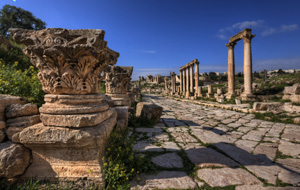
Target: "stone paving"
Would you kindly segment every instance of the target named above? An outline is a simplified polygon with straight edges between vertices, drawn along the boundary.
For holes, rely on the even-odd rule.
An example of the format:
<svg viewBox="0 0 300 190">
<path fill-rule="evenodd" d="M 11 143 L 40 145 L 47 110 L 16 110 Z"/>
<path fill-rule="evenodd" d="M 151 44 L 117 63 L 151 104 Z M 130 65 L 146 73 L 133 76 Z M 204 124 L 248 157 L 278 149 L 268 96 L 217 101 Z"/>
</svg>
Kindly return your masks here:
<svg viewBox="0 0 300 190">
<path fill-rule="evenodd" d="M 238 190 L 275 189 L 300 189 L 300 126 L 296 125 L 271 122 L 255 119 L 253 114 L 249 114 L 212 107 L 208 107 L 169 99 L 162 97 L 153 95 L 149 95 L 142 98 L 146 101 L 152 102 L 163 107 L 163 113 L 160 123 L 156 124 L 153 128 L 137 128 L 133 130 L 139 137 L 133 148 L 143 154 L 147 151 L 150 161 L 161 169 L 155 173 L 147 174 L 140 174 L 136 179 L 131 182 L 131 189 L 208 189 L 211 187 L 221 187 L 231 186 Z M 193 164 L 194 169 L 189 169 L 188 163 Z"/>
</svg>

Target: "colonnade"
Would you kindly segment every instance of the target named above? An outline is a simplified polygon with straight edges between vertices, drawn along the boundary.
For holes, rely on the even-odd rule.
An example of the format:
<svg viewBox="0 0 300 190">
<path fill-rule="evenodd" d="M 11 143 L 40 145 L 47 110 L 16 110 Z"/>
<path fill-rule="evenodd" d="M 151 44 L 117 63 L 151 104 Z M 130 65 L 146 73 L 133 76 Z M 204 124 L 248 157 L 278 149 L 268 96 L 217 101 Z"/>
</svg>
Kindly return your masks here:
<svg viewBox="0 0 300 190">
<path fill-rule="evenodd" d="M 180 93 L 181 95 L 185 95 L 186 98 L 188 98 L 192 95 L 200 96 L 200 91 L 198 87 L 199 85 L 199 61 L 196 59 L 194 59 L 194 60 L 185 65 L 180 68 Z"/>
<path fill-rule="evenodd" d="M 235 68 L 234 51 L 234 47 L 236 44 L 236 42 L 242 39 L 244 40 L 244 91 L 241 95 L 242 99 L 247 99 L 252 97 L 253 96 L 252 87 L 252 57 L 251 46 L 251 42 L 252 38 L 256 35 L 251 34 L 251 29 L 245 29 L 232 37 L 229 39 L 229 43 L 225 45 L 228 47 L 228 93 L 226 94 L 226 98 L 229 99 L 233 96 L 235 95 Z"/>
</svg>

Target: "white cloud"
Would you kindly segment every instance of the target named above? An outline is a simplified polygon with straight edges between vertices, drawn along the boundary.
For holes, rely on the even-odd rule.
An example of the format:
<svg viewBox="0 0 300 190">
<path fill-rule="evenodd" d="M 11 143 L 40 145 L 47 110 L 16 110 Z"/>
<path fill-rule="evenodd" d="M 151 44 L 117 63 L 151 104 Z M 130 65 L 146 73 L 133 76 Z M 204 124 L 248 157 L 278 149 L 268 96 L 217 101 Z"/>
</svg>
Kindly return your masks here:
<svg viewBox="0 0 300 190">
<path fill-rule="evenodd" d="M 228 39 L 233 35 L 238 32 L 245 29 L 246 28 L 256 28 L 257 31 L 261 33 L 262 36 L 268 36 L 279 33 L 291 32 L 299 30 L 299 28 L 298 24 L 284 25 L 273 27 L 268 26 L 264 20 L 258 20 L 254 21 L 245 21 L 236 23 L 228 27 L 221 28 L 216 35 L 216 37 L 222 40 L 224 40 Z"/>
<path fill-rule="evenodd" d="M 297 31 L 299 28 L 300 27 L 296 24 L 292 24 L 294 25 L 281 25 L 280 30 L 282 32 L 288 32 Z"/>
<path fill-rule="evenodd" d="M 297 24 L 294 24 L 290 25 L 282 25 L 279 27 L 275 28 L 265 27 L 267 28 L 263 30 L 261 34 L 263 36 L 268 36 L 273 34 L 280 33 L 291 32 L 299 30 L 299 26 Z"/>
<path fill-rule="evenodd" d="M 227 39 L 234 34 L 233 33 L 233 32 L 237 32 L 241 30 L 243 30 L 247 28 L 252 28 L 259 27 L 263 26 L 264 22 L 263 20 L 258 20 L 254 21 L 245 21 L 236 23 L 228 27 L 222 28 L 219 31 L 217 35 L 218 38 L 223 40 Z"/>
</svg>

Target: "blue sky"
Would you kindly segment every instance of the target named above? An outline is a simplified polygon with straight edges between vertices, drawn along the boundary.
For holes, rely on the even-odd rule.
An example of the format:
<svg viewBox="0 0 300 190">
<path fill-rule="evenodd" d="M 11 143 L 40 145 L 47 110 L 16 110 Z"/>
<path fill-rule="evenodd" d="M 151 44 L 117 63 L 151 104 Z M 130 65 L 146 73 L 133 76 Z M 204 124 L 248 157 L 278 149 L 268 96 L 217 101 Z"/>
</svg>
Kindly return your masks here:
<svg viewBox="0 0 300 190">
<path fill-rule="evenodd" d="M 252 41 L 253 70 L 274 69 L 300 69 L 300 0 L 255 0 L 249 1 L 237 0 L 93 0 L 15 0 L 0 0 L 0 7 L 6 4 L 10 4 L 32 12 L 37 17 L 46 22 L 48 28 L 57 27 L 71 29 L 102 29 L 106 31 L 105 40 L 107 40 L 110 48 L 120 53 L 117 65 L 134 67 L 133 79 L 137 79 L 139 75 L 155 74 L 168 75 L 171 70 L 179 74 L 179 67 L 196 58 L 200 61 L 199 72 L 222 72 L 227 71 L 227 61 L 228 51 L 225 45 L 228 41 L 229 37 L 246 28 L 252 28 L 252 33 L 257 35 Z M 236 71 L 243 71 L 243 40 L 235 46 Z"/>
</svg>

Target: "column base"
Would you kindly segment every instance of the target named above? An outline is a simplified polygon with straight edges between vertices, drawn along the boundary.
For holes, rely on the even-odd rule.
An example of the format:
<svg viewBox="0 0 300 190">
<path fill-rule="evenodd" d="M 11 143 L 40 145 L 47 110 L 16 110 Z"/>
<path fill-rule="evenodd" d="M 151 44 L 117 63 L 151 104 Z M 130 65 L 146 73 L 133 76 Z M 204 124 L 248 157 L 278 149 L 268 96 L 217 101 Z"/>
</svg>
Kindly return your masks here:
<svg viewBox="0 0 300 190">
<path fill-rule="evenodd" d="M 237 96 L 233 93 L 226 93 L 225 96 L 227 100 L 229 100 L 233 98 L 235 96 Z"/>
<path fill-rule="evenodd" d="M 213 98 L 214 96 L 214 94 L 206 93 L 206 97 L 209 98 Z"/>
<path fill-rule="evenodd" d="M 190 96 L 190 92 L 188 92 L 190 91 L 186 92 L 185 97 L 186 98 L 188 99 Z"/>
<path fill-rule="evenodd" d="M 240 96 L 243 101 L 251 101 L 255 100 L 256 96 L 251 93 L 245 93 L 245 92 L 240 95 L 242 96 Z"/>
<path fill-rule="evenodd" d="M 28 179 L 32 178 L 57 182 L 70 181 L 81 181 L 87 185 L 95 184 L 101 188 L 104 184 L 103 165 L 102 158 L 105 154 L 105 149 L 107 140 L 117 121 L 117 114 L 115 110 L 113 114 L 109 119 L 94 127 L 75 128 L 57 127 L 45 126 L 41 123 L 28 127 L 18 134 L 14 135 L 13 142 L 21 143 L 32 150 L 33 158 L 32 164 L 27 169 L 25 173 L 21 177 L 21 179 Z"/>
</svg>

